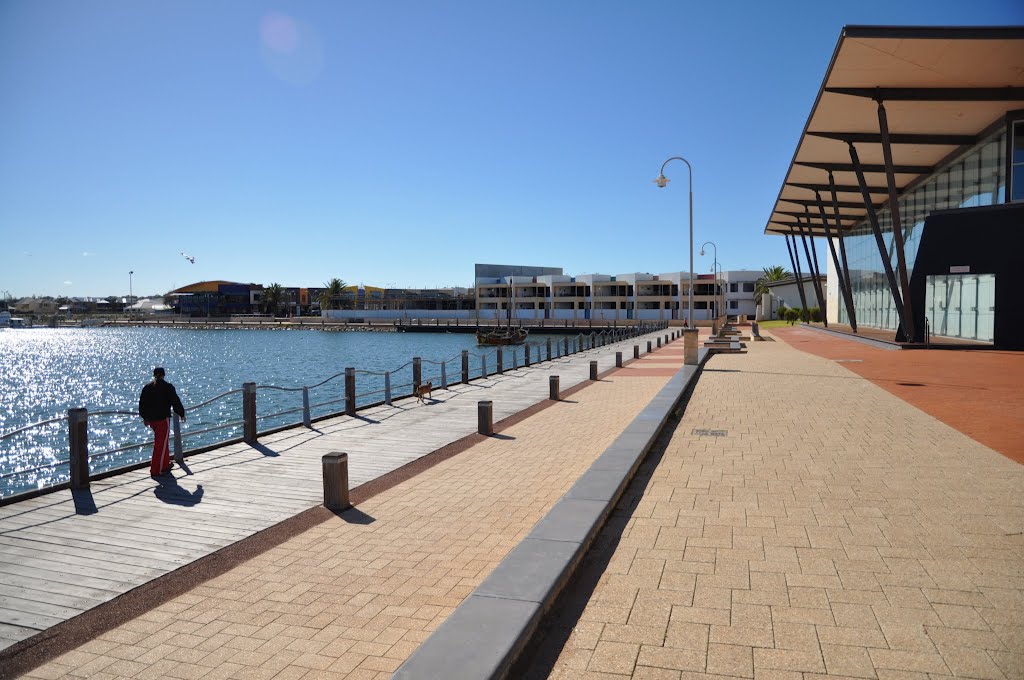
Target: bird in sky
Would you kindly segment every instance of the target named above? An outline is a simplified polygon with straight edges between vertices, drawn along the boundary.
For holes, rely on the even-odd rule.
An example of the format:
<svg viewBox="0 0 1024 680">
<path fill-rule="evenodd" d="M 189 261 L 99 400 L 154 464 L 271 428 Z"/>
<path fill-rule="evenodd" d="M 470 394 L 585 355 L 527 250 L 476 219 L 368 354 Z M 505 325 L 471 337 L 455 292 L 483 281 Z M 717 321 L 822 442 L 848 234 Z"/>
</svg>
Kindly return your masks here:
<svg viewBox="0 0 1024 680">
<path fill-rule="evenodd" d="M 183 252 L 180 254 L 191 263 L 194 264 L 195 262 L 195 257 L 190 255 Z"/>
</svg>

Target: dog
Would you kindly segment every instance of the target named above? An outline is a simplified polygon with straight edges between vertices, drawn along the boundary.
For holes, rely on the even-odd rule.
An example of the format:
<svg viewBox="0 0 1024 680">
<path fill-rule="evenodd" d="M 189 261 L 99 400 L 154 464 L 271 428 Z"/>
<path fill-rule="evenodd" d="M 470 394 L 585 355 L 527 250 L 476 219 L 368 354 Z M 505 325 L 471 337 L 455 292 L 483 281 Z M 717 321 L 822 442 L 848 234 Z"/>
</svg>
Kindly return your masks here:
<svg viewBox="0 0 1024 680">
<path fill-rule="evenodd" d="M 419 403 L 424 403 L 424 397 L 429 397 L 432 401 L 432 382 L 428 382 L 421 383 L 421 384 L 415 388 L 414 393 Z"/>
</svg>

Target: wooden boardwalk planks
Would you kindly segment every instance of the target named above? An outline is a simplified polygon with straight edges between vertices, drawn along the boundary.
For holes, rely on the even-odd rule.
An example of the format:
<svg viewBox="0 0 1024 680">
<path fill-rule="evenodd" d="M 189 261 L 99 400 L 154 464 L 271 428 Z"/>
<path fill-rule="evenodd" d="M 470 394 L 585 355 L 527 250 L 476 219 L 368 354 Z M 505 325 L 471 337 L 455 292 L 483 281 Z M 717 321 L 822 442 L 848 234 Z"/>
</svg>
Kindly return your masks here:
<svg viewBox="0 0 1024 680">
<path fill-rule="evenodd" d="M 322 502 L 321 455 L 335 450 L 348 452 L 350 485 L 356 487 L 477 431 L 477 400 L 491 399 L 496 422 L 548 398 L 548 375 L 559 375 L 563 390 L 589 379 L 589 361 L 597 359 L 601 372 L 613 367 L 616 350 L 630 356 L 633 343 L 644 347 L 650 335 L 478 380 L 433 391 L 433 399 L 421 404 L 409 398 L 359 412 L 357 417 L 343 416 L 261 437 L 257 445 L 236 444 L 186 458 L 184 469 L 176 467 L 172 479 L 152 480 L 145 469 L 93 482 L 89 491 L 74 493 L 64 490 L 0 508 L 0 650 L 10 645 Z"/>
</svg>

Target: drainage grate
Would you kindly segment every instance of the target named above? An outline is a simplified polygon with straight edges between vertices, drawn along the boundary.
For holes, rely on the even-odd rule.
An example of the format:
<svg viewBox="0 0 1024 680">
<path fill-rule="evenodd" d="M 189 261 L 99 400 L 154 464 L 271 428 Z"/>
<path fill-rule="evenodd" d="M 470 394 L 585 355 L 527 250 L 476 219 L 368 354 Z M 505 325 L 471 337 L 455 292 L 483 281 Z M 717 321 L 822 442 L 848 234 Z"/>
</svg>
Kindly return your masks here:
<svg viewBox="0 0 1024 680">
<path fill-rule="evenodd" d="M 692 431 L 692 435 L 703 436 L 707 436 L 720 437 L 729 435 L 727 430 L 721 430 L 702 428 L 697 428 Z"/>
</svg>

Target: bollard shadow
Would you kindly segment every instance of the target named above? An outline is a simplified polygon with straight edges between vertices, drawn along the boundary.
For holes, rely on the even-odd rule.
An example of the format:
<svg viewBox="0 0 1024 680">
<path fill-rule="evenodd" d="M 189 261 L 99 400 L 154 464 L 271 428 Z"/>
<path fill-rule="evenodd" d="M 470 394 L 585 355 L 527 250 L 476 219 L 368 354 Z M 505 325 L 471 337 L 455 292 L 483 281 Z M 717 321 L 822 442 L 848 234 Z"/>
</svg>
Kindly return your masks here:
<svg viewBox="0 0 1024 680">
<path fill-rule="evenodd" d="M 489 438 L 503 440 L 514 440 L 517 438 L 512 436 L 501 434 L 493 433 L 490 435 L 488 435 Z"/>
<path fill-rule="evenodd" d="M 355 420 L 359 420 L 364 422 L 368 424 L 379 424 L 379 421 L 370 418 L 366 416 L 360 415 L 358 413 L 355 415 L 348 416 Z"/>
<path fill-rule="evenodd" d="M 258 442 L 252 442 L 251 447 L 259 452 L 263 455 L 267 457 L 279 457 L 280 454 L 272 449 Z"/>
<path fill-rule="evenodd" d="M 352 506 L 347 509 L 342 511 L 332 511 L 337 517 L 349 524 L 366 525 L 372 524 L 377 519 Z"/>
<path fill-rule="evenodd" d="M 190 492 L 184 488 L 178 485 L 177 479 L 172 475 L 168 474 L 160 477 L 157 480 L 159 484 L 154 490 L 154 494 L 158 499 L 167 504 L 185 507 L 190 507 L 196 505 L 201 502 L 204 494 L 203 486 L 199 484 L 194 492 Z"/>
<path fill-rule="evenodd" d="M 194 474 L 188 466 L 184 460 L 176 463 L 184 472 L 187 476 L 191 476 Z"/>
<path fill-rule="evenodd" d="M 73 498 L 75 509 L 75 514 L 80 515 L 87 515 L 96 514 L 98 510 L 90 488 L 74 489 L 71 491 Z"/>
</svg>

